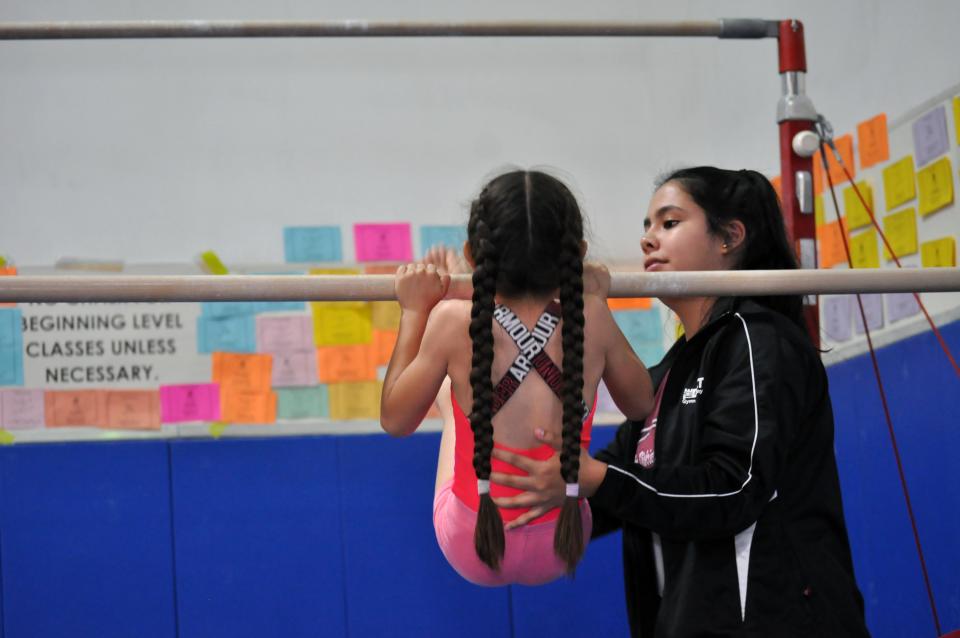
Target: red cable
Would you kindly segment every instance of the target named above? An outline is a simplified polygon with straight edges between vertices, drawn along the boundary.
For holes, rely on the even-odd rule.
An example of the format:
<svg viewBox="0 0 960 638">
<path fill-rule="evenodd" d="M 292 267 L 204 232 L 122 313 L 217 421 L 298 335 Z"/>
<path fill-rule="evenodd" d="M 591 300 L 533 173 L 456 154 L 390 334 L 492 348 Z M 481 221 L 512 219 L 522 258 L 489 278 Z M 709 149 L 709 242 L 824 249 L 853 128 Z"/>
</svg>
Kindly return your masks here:
<svg viewBox="0 0 960 638">
<path fill-rule="evenodd" d="M 840 161 L 839 165 L 847 178 L 851 183 L 856 194 L 868 215 L 872 224 L 879 234 L 884 245 L 896 264 L 897 268 L 903 268 L 898 257 L 888 241 L 883 231 L 877 221 L 871 208 L 866 202 L 860 191 L 844 163 Z M 917 292 L 911 292 L 927 320 L 940 345 L 954 369 L 956 374 L 960 377 L 960 368 L 949 347 L 929 314 Z"/>
<path fill-rule="evenodd" d="M 941 636 L 942 632 L 934 597 L 925 561 L 917 525 L 913 510 L 908 488 L 883 384 L 870 332 L 862 302 L 861 296 L 858 292 L 856 296 L 878 387 L 899 476 L 916 546 L 926 590 L 929 600 L 937 636 Z M 841 234 L 841 242 L 845 251 L 849 268 L 854 268 L 843 221 L 839 213 L 839 208 L 832 180 L 827 165 L 825 152 L 821 146 L 820 152 L 826 178 L 829 186 L 834 208 Z M 860 198 L 872 221 L 876 225 L 872 212 L 862 197 Z M 853 182 L 841 160 L 840 164 L 849 179 Z M 895 254 L 883 238 L 891 254 Z"/>
</svg>

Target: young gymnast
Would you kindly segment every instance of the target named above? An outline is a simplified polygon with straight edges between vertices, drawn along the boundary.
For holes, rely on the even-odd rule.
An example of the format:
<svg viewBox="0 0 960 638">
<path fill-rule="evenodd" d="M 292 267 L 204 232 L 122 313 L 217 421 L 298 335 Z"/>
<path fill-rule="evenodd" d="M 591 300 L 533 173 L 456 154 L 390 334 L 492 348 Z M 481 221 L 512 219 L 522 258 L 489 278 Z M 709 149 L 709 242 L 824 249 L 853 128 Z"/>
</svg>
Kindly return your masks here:
<svg viewBox="0 0 960 638">
<path fill-rule="evenodd" d="M 653 394 L 649 375 L 614 321 L 605 301 L 610 275 L 603 267 L 584 266 L 583 220 L 574 195 L 559 180 L 537 171 L 513 171 L 492 179 L 471 205 L 464 256 L 473 267 L 473 300 L 443 300 L 451 278 L 433 263 L 400 266 L 395 285 L 402 312 L 398 339 L 385 378 L 381 400 L 381 424 L 385 431 L 396 436 L 408 435 L 417 428 L 449 375 L 453 419 L 445 425 L 438 465 L 433 519 L 440 548 L 453 568 L 466 579 L 479 585 L 542 584 L 574 570 L 592 528 L 589 506 L 579 495 L 578 479 L 581 448 L 588 448 L 597 387 L 602 377 L 617 405 L 629 419 L 643 419 L 652 408 Z M 515 495 L 519 491 L 489 482 L 491 470 L 522 475 L 526 473 L 491 457 L 494 446 L 534 459 L 548 459 L 554 450 L 536 440 L 535 429 L 563 437 L 559 469 L 567 486 L 565 502 L 525 525 L 504 532 L 504 522 L 522 516 L 524 509 L 499 510 L 491 499 Z"/>
</svg>

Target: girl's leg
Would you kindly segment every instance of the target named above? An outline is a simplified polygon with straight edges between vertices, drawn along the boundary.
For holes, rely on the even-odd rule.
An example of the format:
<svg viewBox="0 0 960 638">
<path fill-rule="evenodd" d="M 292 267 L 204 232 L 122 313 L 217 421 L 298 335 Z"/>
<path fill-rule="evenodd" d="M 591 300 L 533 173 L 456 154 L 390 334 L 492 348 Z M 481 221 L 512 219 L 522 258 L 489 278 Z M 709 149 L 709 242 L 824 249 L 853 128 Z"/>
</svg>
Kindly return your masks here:
<svg viewBox="0 0 960 638">
<path fill-rule="evenodd" d="M 435 489 L 435 495 L 442 485 L 453 479 L 454 465 L 455 433 L 455 424 L 451 396 L 451 382 L 448 376 L 441 385 L 436 401 L 437 407 L 443 420 L 443 426 L 437 466 Z"/>
</svg>

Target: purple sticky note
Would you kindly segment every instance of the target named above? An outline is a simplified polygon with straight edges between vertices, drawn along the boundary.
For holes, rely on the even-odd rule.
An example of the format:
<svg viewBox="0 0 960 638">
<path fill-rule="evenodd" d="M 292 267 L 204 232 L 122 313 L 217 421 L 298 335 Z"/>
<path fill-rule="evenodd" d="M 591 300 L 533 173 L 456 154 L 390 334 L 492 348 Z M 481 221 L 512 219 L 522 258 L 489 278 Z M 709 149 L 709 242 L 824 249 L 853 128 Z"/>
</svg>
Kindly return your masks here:
<svg viewBox="0 0 960 638">
<path fill-rule="evenodd" d="M 298 315 L 296 316 L 257 316 L 256 321 L 256 346 L 257 352 L 272 353 L 303 350 L 312 350 L 314 346 L 312 318 L 308 315 Z"/>
<path fill-rule="evenodd" d="M 882 328 L 884 324 L 883 315 L 883 311 L 882 294 L 861 294 L 860 296 L 863 309 L 863 313 L 866 317 L 867 325 L 871 331 Z M 859 308 L 856 304 L 854 299 L 853 311 L 854 324 L 854 328 L 857 334 L 864 334 L 863 320 Z"/>
<path fill-rule="evenodd" d="M 823 311 L 823 321 L 822 328 L 829 340 L 836 343 L 847 341 L 852 337 L 852 325 L 851 321 L 852 299 L 850 295 L 826 296 L 821 303 Z"/>
<path fill-rule="evenodd" d="M 7 389 L 0 392 L 0 423 L 5 430 L 17 430 L 43 428 L 45 424 L 44 417 L 44 390 L 24 389 Z"/>
<path fill-rule="evenodd" d="M 273 387 L 315 386 L 318 382 L 317 365 L 317 355 L 315 349 L 297 351 L 273 352 L 272 379 L 271 383 Z"/>
<path fill-rule="evenodd" d="M 895 322 L 908 317 L 914 316 L 920 312 L 920 307 L 913 293 L 891 293 L 886 295 L 887 303 L 887 314 L 891 323 Z"/>
<path fill-rule="evenodd" d="M 596 412 L 615 413 L 620 413 L 619 409 L 613 400 L 607 387 L 603 381 L 601 381 L 597 389 L 597 403 Z"/>
<path fill-rule="evenodd" d="M 219 384 L 206 384 L 165 385 L 160 387 L 161 414 L 163 423 L 173 423 L 195 421 L 217 421 L 220 417 Z"/>
<path fill-rule="evenodd" d="M 945 107 L 942 105 L 925 114 L 915 121 L 912 127 L 916 161 L 916 166 L 920 167 L 926 164 L 931 160 L 946 153 L 949 149 L 949 141 L 947 128 Z"/>
<path fill-rule="evenodd" d="M 411 227 L 409 223 L 391 223 L 387 224 L 354 224 L 355 256 L 357 262 L 384 261 L 398 261 L 407 262 L 412 261 L 412 250 Z"/>
</svg>

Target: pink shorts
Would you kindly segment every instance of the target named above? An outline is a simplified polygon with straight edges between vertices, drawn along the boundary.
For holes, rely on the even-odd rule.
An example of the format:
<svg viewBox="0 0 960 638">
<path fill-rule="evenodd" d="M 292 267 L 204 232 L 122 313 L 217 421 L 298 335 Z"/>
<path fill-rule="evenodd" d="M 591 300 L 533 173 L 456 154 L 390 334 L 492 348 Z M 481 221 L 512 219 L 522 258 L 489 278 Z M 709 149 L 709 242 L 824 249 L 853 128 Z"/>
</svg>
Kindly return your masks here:
<svg viewBox="0 0 960 638">
<path fill-rule="evenodd" d="M 452 480 L 441 486 L 434 499 L 434 526 L 439 546 L 450 565 L 467 581 L 482 586 L 501 586 L 516 583 L 527 585 L 539 585 L 555 580 L 566 573 L 566 564 L 555 555 L 553 547 L 556 519 L 535 525 L 526 525 L 505 531 L 505 552 L 499 571 L 492 570 L 477 557 L 474 547 L 474 532 L 477 514 L 452 493 Z M 580 503 L 585 540 L 589 540 L 592 527 L 592 517 L 590 508 L 586 500 L 582 499 Z"/>
</svg>

